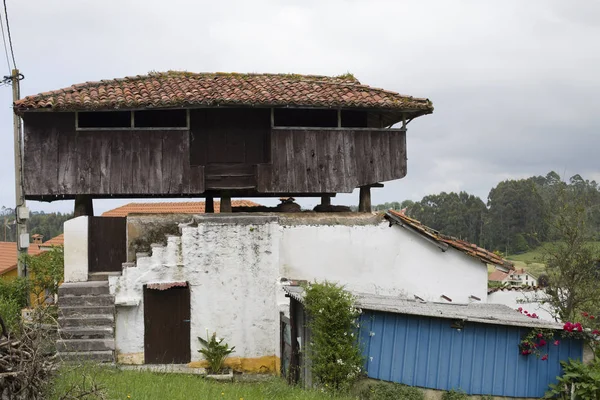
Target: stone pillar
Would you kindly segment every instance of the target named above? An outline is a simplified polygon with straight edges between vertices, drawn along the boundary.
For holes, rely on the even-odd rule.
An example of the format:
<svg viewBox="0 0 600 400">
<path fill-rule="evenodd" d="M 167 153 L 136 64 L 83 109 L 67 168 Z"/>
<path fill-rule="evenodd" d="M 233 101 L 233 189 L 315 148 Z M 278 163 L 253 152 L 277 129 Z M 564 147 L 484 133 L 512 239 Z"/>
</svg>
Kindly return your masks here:
<svg viewBox="0 0 600 400">
<path fill-rule="evenodd" d="M 364 187 L 360 187 L 359 202 L 358 212 L 371 212 L 371 199 L 370 186 L 366 186 Z"/>
<path fill-rule="evenodd" d="M 93 216 L 93 200 L 92 196 L 86 195 L 77 195 L 75 199 L 74 213 L 74 217 L 85 216 Z"/>
<path fill-rule="evenodd" d="M 231 200 L 231 196 L 228 194 L 223 194 L 221 195 L 220 208 L 220 213 L 231 213 L 232 211 Z"/>
<path fill-rule="evenodd" d="M 214 199 L 211 195 L 210 197 L 206 197 L 205 202 L 205 213 L 214 213 Z"/>
<path fill-rule="evenodd" d="M 81 216 L 76 218 L 69 220 L 64 223 L 64 282 L 83 282 L 88 280 L 88 234 L 89 218 L 86 216 Z"/>
<path fill-rule="evenodd" d="M 322 195 L 324 196 L 321 196 L 321 205 L 324 206 L 330 206 L 331 204 L 331 196 L 326 195 Z"/>
</svg>

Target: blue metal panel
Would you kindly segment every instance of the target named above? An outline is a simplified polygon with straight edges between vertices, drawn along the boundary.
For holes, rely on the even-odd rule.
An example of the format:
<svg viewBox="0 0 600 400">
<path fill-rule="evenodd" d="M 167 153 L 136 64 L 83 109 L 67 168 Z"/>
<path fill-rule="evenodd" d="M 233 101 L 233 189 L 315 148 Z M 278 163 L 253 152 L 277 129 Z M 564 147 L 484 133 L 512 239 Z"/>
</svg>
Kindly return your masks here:
<svg viewBox="0 0 600 400">
<path fill-rule="evenodd" d="M 578 340 L 564 339 L 557 348 L 550 343 L 547 349 L 548 361 L 542 361 L 533 356 L 521 356 L 518 348 L 522 335 L 529 331 L 523 328 L 495 325 L 468 323 L 460 331 L 451 327 L 452 320 L 437 318 L 421 317 L 370 311 L 365 311 L 361 318 L 361 339 L 366 360 L 365 367 L 369 377 L 409 385 L 442 390 L 459 389 L 471 395 L 488 395 L 518 397 L 542 397 L 550 384 L 556 382 L 556 377 L 561 374 L 560 360 L 582 359 L 583 343 Z"/>
</svg>

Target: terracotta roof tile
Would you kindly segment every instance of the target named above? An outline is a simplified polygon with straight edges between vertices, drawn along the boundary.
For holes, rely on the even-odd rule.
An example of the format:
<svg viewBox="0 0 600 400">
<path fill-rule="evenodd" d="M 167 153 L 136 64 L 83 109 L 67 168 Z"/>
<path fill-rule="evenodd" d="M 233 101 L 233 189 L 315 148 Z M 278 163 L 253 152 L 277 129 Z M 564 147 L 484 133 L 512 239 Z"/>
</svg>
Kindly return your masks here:
<svg viewBox="0 0 600 400">
<path fill-rule="evenodd" d="M 11 270 L 16 268 L 17 262 L 17 249 L 16 242 L 0 242 L 0 276 Z M 28 250 L 28 254 L 32 255 L 36 255 L 42 252 L 39 245 L 30 244 L 30 246 Z"/>
<path fill-rule="evenodd" d="M 199 214 L 205 212 L 205 202 L 159 202 L 155 203 L 130 203 L 106 212 L 101 216 L 116 217 L 123 217 L 132 214 Z M 232 207 L 251 207 L 260 206 L 259 204 L 248 200 L 231 200 Z M 217 214 L 220 210 L 220 201 L 214 201 L 214 210 Z"/>
<path fill-rule="evenodd" d="M 445 235 L 429 227 L 424 225 L 419 221 L 409 217 L 402 212 L 392 210 L 387 211 L 388 218 L 390 216 L 397 218 L 404 224 L 408 225 L 419 233 L 439 243 L 444 243 L 466 254 L 479 259 L 483 262 L 490 264 L 498 265 L 514 269 L 514 266 L 508 261 L 499 256 L 494 253 L 469 242 Z"/>
<path fill-rule="evenodd" d="M 49 109 L 59 111 L 90 110 L 107 110 L 141 108 L 156 108 L 235 105 L 256 106 L 286 106 L 362 108 L 413 111 L 419 115 L 428 114 L 433 111 L 432 103 L 427 99 L 416 98 L 364 85 L 350 75 L 334 77 L 288 74 L 193 73 L 174 71 L 159 73 L 151 73 L 146 75 L 78 84 L 66 88 L 25 97 L 13 104 L 17 113 L 35 109 Z"/>
<path fill-rule="evenodd" d="M 490 281 L 494 281 L 501 282 L 508 278 L 509 274 L 505 272 L 497 270 L 495 270 L 489 275 L 488 280 Z"/>
<path fill-rule="evenodd" d="M 47 241 L 42 243 L 41 246 L 42 247 L 60 246 L 64 244 L 64 234 L 61 234 Z"/>
</svg>

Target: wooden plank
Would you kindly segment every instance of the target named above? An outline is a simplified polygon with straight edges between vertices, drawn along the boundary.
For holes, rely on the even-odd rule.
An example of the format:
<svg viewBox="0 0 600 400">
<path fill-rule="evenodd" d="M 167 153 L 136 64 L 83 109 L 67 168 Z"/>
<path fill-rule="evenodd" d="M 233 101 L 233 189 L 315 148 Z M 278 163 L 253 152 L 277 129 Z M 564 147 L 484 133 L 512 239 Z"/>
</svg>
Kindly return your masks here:
<svg viewBox="0 0 600 400">
<path fill-rule="evenodd" d="M 406 136 L 406 132 L 402 132 L 401 135 L 401 156 L 400 161 L 401 159 L 400 168 L 400 173 L 399 177 L 401 177 L 402 178 L 406 176 L 407 172 L 407 155 Z"/>
<path fill-rule="evenodd" d="M 272 163 L 271 174 L 271 191 L 276 192 L 281 190 L 281 181 L 280 177 L 281 171 L 281 161 L 282 154 L 280 149 L 282 148 L 281 142 L 283 137 L 281 131 L 273 132 L 271 139 L 271 143 L 272 147 L 271 154 Z"/>
<path fill-rule="evenodd" d="M 190 166 L 190 194 L 202 194 L 205 190 L 204 166 Z"/>
<path fill-rule="evenodd" d="M 56 193 L 58 176 L 58 163 L 59 129 L 55 127 L 50 127 L 48 130 L 47 135 L 42 142 L 41 150 L 42 168 L 39 172 L 43 187 L 47 194 L 51 194 Z"/>
<path fill-rule="evenodd" d="M 391 161 L 390 144 L 390 138 L 389 133 L 385 132 L 376 132 L 375 135 L 378 136 L 380 145 L 380 160 L 379 165 L 380 177 L 378 177 L 377 181 L 387 181 L 392 179 Z"/>
<path fill-rule="evenodd" d="M 91 152 L 92 160 L 90 174 L 90 187 L 93 194 L 100 194 L 101 185 L 102 181 L 102 174 L 101 167 L 102 159 L 101 155 L 102 147 L 105 147 L 104 143 L 106 142 L 106 135 L 90 135 L 91 145 Z"/>
<path fill-rule="evenodd" d="M 25 125 L 24 136 L 24 150 L 23 164 L 24 184 L 24 196 L 35 194 L 45 194 L 45 188 L 39 183 L 39 172 L 45 172 L 41 169 L 42 161 L 41 141 L 38 136 L 39 133 L 33 129 L 28 131 L 28 125 Z M 57 186 L 56 189 L 60 189 Z"/>
<path fill-rule="evenodd" d="M 133 142 L 131 132 L 127 132 L 121 136 L 122 146 L 123 150 L 122 157 L 122 166 L 123 170 L 121 174 L 121 189 L 123 194 L 134 194 L 133 170 L 132 168 L 133 154 L 139 150 L 133 148 Z"/>
<path fill-rule="evenodd" d="M 113 134 L 112 138 L 111 147 L 110 167 L 109 176 L 109 185 L 111 194 L 121 194 L 123 191 L 122 183 L 123 163 L 123 153 L 124 155 L 122 135 L 118 134 Z"/>
<path fill-rule="evenodd" d="M 317 155 L 318 169 L 318 173 L 321 189 L 324 192 L 331 192 L 331 179 L 329 171 L 329 166 L 332 162 L 332 156 L 330 153 L 329 140 L 328 135 L 322 131 L 317 133 L 316 138 L 317 144 L 316 149 Z"/>
<path fill-rule="evenodd" d="M 307 192 L 313 192 L 318 193 L 323 191 L 319 174 L 318 160 L 317 137 L 317 131 L 305 131 L 303 134 L 306 143 L 305 147 L 306 153 L 305 157 L 306 167 L 306 172 Z"/>
<path fill-rule="evenodd" d="M 73 132 L 67 132 L 69 133 L 64 133 L 59 136 L 59 153 L 58 160 L 59 164 L 58 177 L 59 193 L 64 194 L 74 194 L 77 181 L 77 160 L 78 158 L 76 153 L 77 139 L 77 133 Z"/>
<path fill-rule="evenodd" d="M 307 152 L 306 143 L 306 135 L 302 132 L 295 132 L 292 136 L 293 157 L 292 161 L 294 177 L 294 191 L 299 192 L 309 192 L 307 178 L 307 167 L 306 156 Z"/>
<path fill-rule="evenodd" d="M 104 135 L 96 151 L 98 151 L 99 173 L 100 178 L 98 194 L 110 194 L 110 176 L 112 153 L 112 135 Z"/>
<path fill-rule="evenodd" d="M 186 194 L 190 193 L 190 144 L 190 133 L 186 132 L 182 139 L 180 144 L 181 158 L 181 170 L 182 172 L 181 193 Z"/>
<path fill-rule="evenodd" d="M 356 161 L 355 140 L 356 132 L 350 131 L 344 135 L 344 149 L 343 151 L 346 157 L 345 168 L 345 173 L 347 177 L 345 184 L 345 191 L 351 191 L 358 186 L 358 181 Z"/>
<path fill-rule="evenodd" d="M 131 158 L 131 170 L 132 174 L 131 181 L 131 192 L 137 194 L 145 193 L 145 189 L 143 179 L 144 170 L 142 169 L 141 162 L 142 154 L 148 152 L 143 152 L 142 138 L 145 136 L 143 132 L 137 131 L 132 131 L 130 134 L 130 138 L 132 151 Z"/>
<path fill-rule="evenodd" d="M 281 164 L 282 170 L 282 176 L 286 176 L 285 177 L 286 184 L 282 191 L 289 192 L 293 191 L 297 187 L 295 170 L 297 166 L 294 162 L 294 146 L 293 139 L 295 132 L 291 131 L 285 134 L 285 151 L 284 155 L 285 165 Z"/>
<path fill-rule="evenodd" d="M 163 158 L 162 151 L 163 141 L 161 132 L 148 132 L 147 138 L 149 149 L 149 174 L 148 193 L 153 193 L 162 194 L 162 172 L 163 171 L 162 164 Z"/>
</svg>

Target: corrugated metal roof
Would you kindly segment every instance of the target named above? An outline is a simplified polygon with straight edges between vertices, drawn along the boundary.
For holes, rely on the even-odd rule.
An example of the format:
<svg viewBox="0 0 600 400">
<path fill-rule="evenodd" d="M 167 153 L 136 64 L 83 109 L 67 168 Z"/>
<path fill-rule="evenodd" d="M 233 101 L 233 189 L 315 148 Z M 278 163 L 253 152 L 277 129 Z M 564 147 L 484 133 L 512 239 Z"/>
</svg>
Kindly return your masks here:
<svg viewBox="0 0 600 400">
<path fill-rule="evenodd" d="M 352 293 L 356 298 L 356 305 L 363 309 L 411 315 L 439 318 L 454 319 L 489 324 L 511 326 L 532 327 L 552 329 L 562 329 L 562 325 L 525 316 L 507 306 L 498 304 L 479 303 L 467 304 L 425 302 L 403 298 L 361 293 Z M 303 287 L 293 286 L 283 286 L 284 290 L 293 298 L 302 302 L 305 294 Z"/>
</svg>

